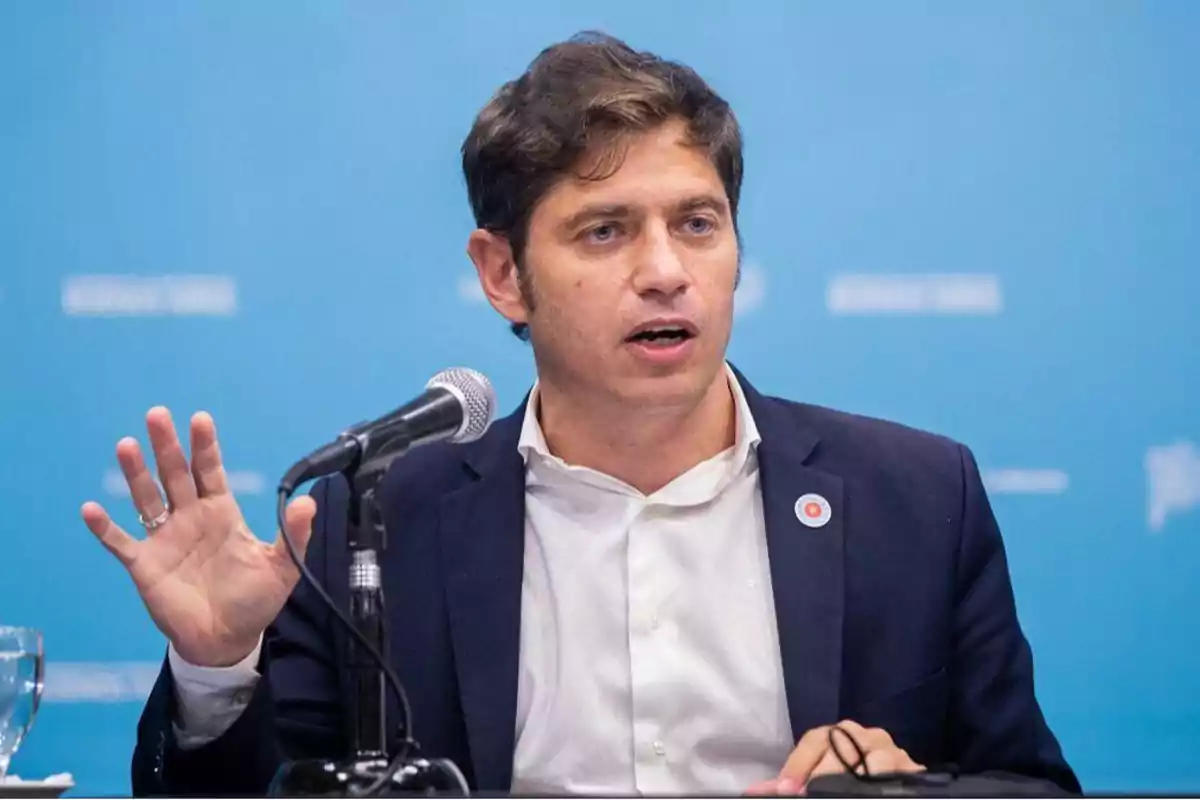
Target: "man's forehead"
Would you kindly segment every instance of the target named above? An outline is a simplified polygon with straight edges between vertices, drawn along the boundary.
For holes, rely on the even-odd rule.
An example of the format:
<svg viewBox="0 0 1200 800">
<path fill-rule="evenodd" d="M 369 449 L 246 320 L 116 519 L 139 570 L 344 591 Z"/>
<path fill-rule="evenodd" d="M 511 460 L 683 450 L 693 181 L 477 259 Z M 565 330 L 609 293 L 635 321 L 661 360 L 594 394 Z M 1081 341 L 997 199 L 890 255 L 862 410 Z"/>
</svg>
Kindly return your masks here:
<svg viewBox="0 0 1200 800">
<path fill-rule="evenodd" d="M 559 176 L 538 202 L 539 210 L 558 220 L 574 216 L 584 207 L 602 205 L 619 206 L 644 212 L 673 209 L 699 197 L 710 196 L 725 201 L 725 187 L 707 148 L 690 142 L 683 124 L 673 120 L 646 131 L 623 134 L 601 145 Z"/>
<path fill-rule="evenodd" d="M 695 206 L 725 202 L 725 188 L 715 169 L 710 165 L 705 169 L 682 169 L 672 165 L 648 165 L 647 169 L 627 169 L 623 166 L 612 174 L 600 179 L 581 178 L 573 175 L 560 182 L 547 195 L 546 199 L 558 215 L 570 215 L 586 206 L 619 206 L 632 210 L 672 210 L 685 206 Z"/>
<path fill-rule="evenodd" d="M 723 185 L 718 181 L 715 185 L 702 180 L 684 185 L 614 186 L 584 190 L 575 192 L 564 191 L 557 205 L 559 210 L 565 213 L 573 213 L 573 209 L 585 207 L 606 206 L 621 207 L 633 210 L 675 210 L 685 207 L 697 207 L 703 205 L 724 204 L 725 196 Z"/>
</svg>

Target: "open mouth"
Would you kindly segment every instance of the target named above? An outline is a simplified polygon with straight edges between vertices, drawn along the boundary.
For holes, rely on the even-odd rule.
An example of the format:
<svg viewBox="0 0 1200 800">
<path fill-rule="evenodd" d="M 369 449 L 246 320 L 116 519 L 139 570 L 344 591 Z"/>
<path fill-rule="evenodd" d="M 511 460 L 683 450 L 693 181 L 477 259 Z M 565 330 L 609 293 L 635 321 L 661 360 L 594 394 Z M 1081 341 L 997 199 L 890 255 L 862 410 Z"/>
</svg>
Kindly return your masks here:
<svg viewBox="0 0 1200 800">
<path fill-rule="evenodd" d="M 626 338 L 630 342 L 646 343 L 652 345 L 665 346 L 684 342 L 694 337 L 694 333 L 685 327 L 679 326 L 663 326 L 647 328 L 639 331 Z"/>
</svg>

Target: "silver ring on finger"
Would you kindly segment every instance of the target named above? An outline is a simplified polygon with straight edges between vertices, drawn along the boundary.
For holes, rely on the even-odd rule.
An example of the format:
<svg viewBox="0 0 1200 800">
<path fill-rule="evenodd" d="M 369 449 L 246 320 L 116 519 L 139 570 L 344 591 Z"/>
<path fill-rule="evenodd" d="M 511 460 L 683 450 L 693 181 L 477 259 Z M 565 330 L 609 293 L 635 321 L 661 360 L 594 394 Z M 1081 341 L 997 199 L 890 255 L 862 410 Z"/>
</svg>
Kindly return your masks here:
<svg viewBox="0 0 1200 800">
<path fill-rule="evenodd" d="M 169 508 L 165 507 L 161 513 L 150 519 L 145 518 L 144 514 L 138 513 L 138 522 L 148 531 L 152 531 L 164 524 L 168 519 L 171 512 Z"/>
</svg>

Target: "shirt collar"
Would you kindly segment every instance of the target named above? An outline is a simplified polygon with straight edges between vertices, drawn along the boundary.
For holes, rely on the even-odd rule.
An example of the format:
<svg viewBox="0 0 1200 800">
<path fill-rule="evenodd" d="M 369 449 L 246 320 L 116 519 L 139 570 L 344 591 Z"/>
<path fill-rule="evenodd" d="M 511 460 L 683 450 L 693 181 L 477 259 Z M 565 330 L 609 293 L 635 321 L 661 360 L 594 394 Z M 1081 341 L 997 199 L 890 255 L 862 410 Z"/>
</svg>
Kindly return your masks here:
<svg viewBox="0 0 1200 800">
<path fill-rule="evenodd" d="M 735 466 L 739 469 L 748 458 L 752 449 L 756 450 L 761 437 L 742 388 L 732 368 L 726 362 L 725 369 L 735 404 L 736 422 L 735 442 L 733 448 L 726 452 Z M 522 459 L 529 465 L 531 454 L 542 459 L 559 460 L 549 451 L 537 415 L 537 405 L 539 401 L 539 383 L 535 382 L 526 405 L 518 446 Z"/>
</svg>

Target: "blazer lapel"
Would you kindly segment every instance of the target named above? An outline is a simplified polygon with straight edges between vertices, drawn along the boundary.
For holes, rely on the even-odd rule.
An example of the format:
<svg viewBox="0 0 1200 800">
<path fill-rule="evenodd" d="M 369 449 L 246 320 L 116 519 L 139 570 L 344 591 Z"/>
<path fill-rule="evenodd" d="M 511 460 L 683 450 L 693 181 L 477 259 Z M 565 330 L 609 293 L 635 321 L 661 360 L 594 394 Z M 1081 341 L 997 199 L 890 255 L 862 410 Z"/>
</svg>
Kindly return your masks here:
<svg viewBox="0 0 1200 800">
<path fill-rule="evenodd" d="M 846 512 L 841 478 L 805 464 L 818 442 L 815 433 L 799 424 L 796 407 L 759 394 L 738 374 L 762 438 L 758 451 L 769 560 L 789 715 L 795 740 L 814 727 L 838 721 L 844 608 L 844 522 Z M 796 505 L 807 494 L 828 502 L 828 520 L 812 528 L 799 520 L 805 509 Z"/>
<path fill-rule="evenodd" d="M 519 647 L 524 538 L 524 465 L 517 448 L 524 407 L 515 414 L 496 423 L 491 434 L 467 449 L 467 465 L 476 478 L 469 486 L 444 496 L 441 506 L 441 536 L 452 644 L 476 787 L 489 791 L 507 791 L 512 779 L 519 662 Z"/>
</svg>

